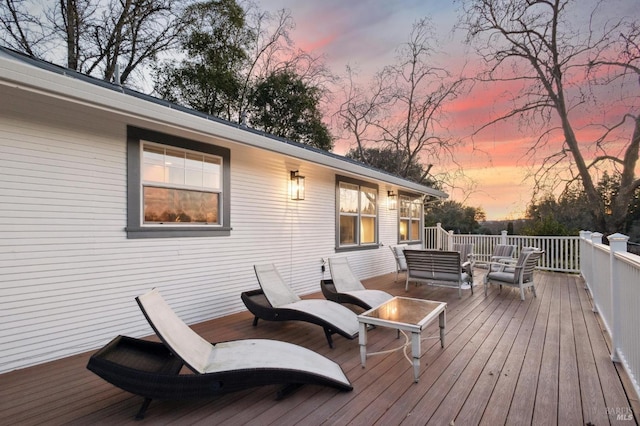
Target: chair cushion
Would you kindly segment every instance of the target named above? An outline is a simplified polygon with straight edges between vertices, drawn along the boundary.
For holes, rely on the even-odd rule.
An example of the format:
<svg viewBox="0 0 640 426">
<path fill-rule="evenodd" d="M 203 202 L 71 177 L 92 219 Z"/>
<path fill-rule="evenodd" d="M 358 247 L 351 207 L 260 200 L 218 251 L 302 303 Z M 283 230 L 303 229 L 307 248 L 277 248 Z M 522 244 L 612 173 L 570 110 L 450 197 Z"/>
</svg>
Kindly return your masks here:
<svg viewBox="0 0 640 426">
<path fill-rule="evenodd" d="M 365 290 L 365 288 L 357 277 L 353 273 L 349 265 L 346 257 L 340 258 L 329 258 L 329 265 L 331 274 L 336 290 L 340 293 L 345 293 L 355 291 Z"/>
<path fill-rule="evenodd" d="M 256 276 L 261 287 L 269 303 L 274 307 L 279 307 L 289 303 L 293 303 L 301 299 L 297 296 L 284 281 L 273 264 L 265 264 L 263 265 L 254 265 Z"/>
<path fill-rule="evenodd" d="M 501 271 L 493 271 L 487 274 L 487 280 L 494 281 L 498 281 L 506 283 L 514 283 L 515 281 L 514 273 L 512 273 Z"/>
<path fill-rule="evenodd" d="M 353 311 L 342 305 L 328 300 L 320 299 L 302 299 L 293 303 L 280 306 L 279 308 L 296 310 L 313 315 L 328 322 L 337 328 L 342 330 L 352 336 L 358 335 L 359 325 L 357 316 Z"/>
<path fill-rule="evenodd" d="M 457 274 L 440 272 L 424 271 L 417 270 L 412 272 L 411 277 L 414 278 L 430 279 L 436 281 L 450 281 L 455 282 L 462 281 L 464 282 L 469 281 L 470 277 L 466 272 L 461 274 Z"/>
<path fill-rule="evenodd" d="M 367 304 L 372 307 L 376 307 L 389 300 L 394 297 L 392 295 L 384 291 L 378 290 L 362 290 L 358 291 L 349 291 L 345 293 L 363 301 Z"/>
</svg>

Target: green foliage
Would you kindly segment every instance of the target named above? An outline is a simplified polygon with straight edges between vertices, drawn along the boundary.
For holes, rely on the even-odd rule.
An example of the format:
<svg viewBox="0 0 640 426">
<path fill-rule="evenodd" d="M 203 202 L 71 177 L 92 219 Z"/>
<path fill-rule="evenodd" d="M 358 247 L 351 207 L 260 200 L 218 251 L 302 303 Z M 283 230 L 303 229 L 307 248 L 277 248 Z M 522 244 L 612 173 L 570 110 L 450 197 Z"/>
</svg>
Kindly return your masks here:
<svg viewBox="0 0 640 426">
<path fill-rule="evenodd" d="M 333 143 L 329 130 L 322 121 L 322 115 L 318 108 L 320 101 L 320 90 L 306 83 L 296 73 L 289 71 L 284 71 L 271 74 L 257 84 L 250 94 L 249 121 L 251 126 L 277 136 L 293 140 L 328 151 L 332 149 Z"/>
<path fill-rule="evenodd" d="M 551 194 L 546 195 L 544 198 L 537 202 L 530 204 L 527 210 L 527 218 L 529 221 L 527 228 L 531 229 L 552 227 L 551 222 L 557 222 L 562 228 L 564 233 L 554 235 L 577 235 L 580 230 L 587 229 L 595 229 L 593 218 L 588 207 L 588 202 L 584 193 L 577 189 L 573 189 L 567 191 L 557 199 Z M 551 234 L 538 234 L 541 235 L 553 235 Z"/>
<path fill-rule="evenodd" d="M 230 120 L 238 107 L 237 103 L 242 85 L 241 77 L 239 71 L 247 57 L 245 50 L 251 37 L 251 33 L 245 29 L 245 25 L 242 8 L 233 0 L 221 0 L 193 4 L 187 9 L 184 16 L 187 26 L 181 41 L 187 56 L 178 66 L 171 63 L 158 67 L 155 74 L 155 90 L 163 98 L 205 113 Z"/>
<path fill-rule="evenodd" d="M 480 233 L 480 227 L 478 220 L 483 220 L 485 213 L 479 208 L 465 206 L 461 203 L 449 200 L 428 205 L 425 211 L 425 227 L 434 226 L 439 222 L 448 229 L 460 234 Z"/>
<path fill-rule="evenodd" d="M 605 231 L 598 228 L 590 212 L 590 207 L 585 192 L 579 187 L 573 187 L 568 189 L 556 199 L 553 195 L 547 195 L 540 200 L 529 205 L 527 211 L 527 217 L 530 221 L 526 232 L 556 232 L 556 235 L 577 235 L 580 230 L 586 230 Z M 618 193 L 620 186 L 620 176 L 605 172 L 597 185 L 598 192 L 605 210 L 605 220 L 611 215 L 611 207 Z M 630 236 L 632 240 L 640 240 L 640 190 L 636 190 L 627 211 L 626 220 L 623 228 L 618 231 Z M 555 235 L 550 233 L 540 234 L 536 235 Z"/>
<path fill-rule="evenodd" d="M 393 147 L 380 148 L 374 147 L 369 147 L 361 149 L 352 149 L 347 152 L 346 157 L 354 159 L 371 166 L 415 182 L 434 187 L 438 186 L 436 182 L 428 178 L 428 172 L 419 161 L 418 157 L 411 157 L 404 151 L 398 150 Z"/>
<path fill-rule="evenodd" d="M 521 231 L 521 235 L 542 236 L 563 236 L 576 235 L 576 232 L 571 231 L 564 225 L 551 216 L 546 216 L 542 218 L 534 221 L 525 226 Z"/>
<path fill-rule="evenodd" d="M 236 0 L 216 0 L 197 3 L 187 8 L 184 18 L 187 26 L 181 41 L 186 57 L 178 64 L 169 63 L 157 68 L 155 74 L 155 91 L 165 99 L 226 120 L 249 125 L 258 130 L 330 151 L 333 146 L 333 140 L 328 128 L 322 121 L 322 115 L 319 108 L 323 91 L 297 73 L 295 59 L 288 62 L 280 59 L 275 41 L 267 48 L 259 45 L 262 35 L 259 23 L 252 26 L 246 21 L 248 14 Z M 271 64 L 271 71 L 256 72 L 257 62 Z M 275 56 L 259 59 L 255 52 L 271 52 Z M 281 32 L 280 37 L 287 38 Z M 277 35 L 271 40 L 278 40 Z"/>
</svg>

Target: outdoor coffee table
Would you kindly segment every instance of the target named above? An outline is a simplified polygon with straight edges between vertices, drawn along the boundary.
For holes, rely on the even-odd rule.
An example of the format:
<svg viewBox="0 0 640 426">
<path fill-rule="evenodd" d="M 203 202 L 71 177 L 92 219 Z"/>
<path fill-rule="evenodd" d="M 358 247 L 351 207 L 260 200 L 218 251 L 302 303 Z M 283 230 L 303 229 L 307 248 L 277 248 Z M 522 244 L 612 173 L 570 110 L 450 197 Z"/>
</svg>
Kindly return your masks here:
<svg viewBox="0 0 640 426">
<path fill-rule="evenodd" d="M 446 303 L 442 302 L 396 296 L 379 306 L 363 313 L 358 316 L 359 326 L 359 342 L 362 367 L 365 367 L 367 352 L 366 348 L 367 340 L 367 331 L 368 325 L 372 325 L 393 328 L 404 334 L 406 339 L 405 344 L 393 350 L 403 349 L 409 345 L 409 338 L 404 332 L 411 332 L 412 361 L 414 372 L 414 381 L 418 382 L 419 377 L 421 346 L 421 332 L 437 317 L 439 318 L 440 336 L 441 347 L 444 347 L 445 326 L 446 318 Z M 389 351 L 368 354 L 372 355 L 389 352 Z"/>
</svg>

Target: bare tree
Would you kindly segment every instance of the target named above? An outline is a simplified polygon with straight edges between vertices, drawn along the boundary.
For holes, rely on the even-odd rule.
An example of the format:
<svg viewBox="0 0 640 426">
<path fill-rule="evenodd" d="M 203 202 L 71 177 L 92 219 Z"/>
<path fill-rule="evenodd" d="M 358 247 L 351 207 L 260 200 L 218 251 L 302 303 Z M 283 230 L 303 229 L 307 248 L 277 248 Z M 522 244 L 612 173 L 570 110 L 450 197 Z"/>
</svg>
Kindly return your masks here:
<svg viewBox="0 0 640 426">
<path fill-rule="evenodd" d="M 328 84 L 334 81 L 335 77 L 326 66 L 324 56 L 317 56 L 296 48 L 294 43 L 290 36 L 290 32 L 296 27 L 289 10 L 281 9 L 275 12 L 264 11 L 251 0 L 238 1 L 245 11 L 245 21 L 246 29 L 252 36 L 252 41 L 248 44 L 247 59 L 241 71 L 243 83 L 239 101 L 238 121 L 247 114 L 249 92 L 259 83 L 277 75 L 295 74 L 302 82 L 318 91 L 320 96 L 325 100 L 329 94 Z"/>
<path fill-rule="evenodd" d="M 509 95 L 510 108 L 483 126 L 480 131 L 503 120 L 518 119 L 529 131 L 538 133 L 528 150 L 533 159 L 541 152 L 542 158 L 534 174 L 537 190 L 549 184 L 551 189 L 560 187 L 569 188 L 574 181 L 582 182 L 595 222 L 603 231 L 614 232 L 622 229 L 629 204 L 640 181 L 635 176 L 640 140 L 640 117 L 638 113 L 638 80 L 629 76 L 638 76 L 638 28 L 623 17 L 612 19 L 602 18 L 613 9 L 604 10 L 604 2 L 597 2 L 590 15 L 586 15 L 583 22 L 575 21 L 586 4 L 565 0 L 463 0 L 463 12 L 460 26 L 467 31 L 467 42 L 474 45 L 487 67 L 480 80 L 506 86 L 517 84 L 522 88 Z M 597 175 L 607 169 L 614 169 L 623 176 L 610 211 L 606 211 L 596 187 Z M 607 102 L 615 90 L 620 95 L 613 104 Z M 585 122 L 596 111 L 600 122 Z M 602 129 L 598 137 L 586 136 L 598 128 Z"/>
<path fill-rule="evenodd" d="M 51 33 L 50 29 L 43 25 L 43 21 L 42 10 L 38 11 L 30 0 L 5 0 L 0 3 L 0 37 L 7 46 L 16 50 L 24 52 L 32 56 L 40 56 L 46 48 L 44 45 L 47 41 Z"/>
<path fill-rule="evenodd" d="M 30 55 L 60 64 L 64 55 L 66 66 L 84 73 L 95 75 L 110 81 L 116 76 L 116 67 L 120 67 L 118 78 L 124 84 L 134 70 L 157 58 L 159 54 L 173 48 L 183 25 L 179 18 L 185 0 L 60 0 L 46 4 L 33 0 L 5 0 L 0 6 L 0 35 L 14 48 Z M 65 46 L 64 53 L 59 46 Z"/>
<path fill-rule="evenodd" d="M 377 145 L 381 149 L 392 149 L 403 154 L 393 157 L 398 161 L 390 169 L 400 176 L 409 176 L 413 164 L 420 161 L 432 164 L 445 157 L 453 160 L 453 149 L 458 142 L 447 133 L 442 121 L 445 115 L 444 106 L 459 95 L 464 88 L 465 79 L 455 78 L 446 68 L 433 65 L 434 48 L 430 45 L 435 39 L 430 21 L 425 18 L 414 23 L 408 42 L 400 47 L 396 64 L 384 68 L 374 79 L 369 89 L 365 90 L 353 83 L 353 72 L 349 73 L 348 83 L 345 88 L 345 99 L 337 114 L 338 120 L 350 139 L 355 142 L 357 157 L 366 162 L 367 148 Z M 429 164 L 419 181 L 424 182 L 431 169 Z"/>
</svg>

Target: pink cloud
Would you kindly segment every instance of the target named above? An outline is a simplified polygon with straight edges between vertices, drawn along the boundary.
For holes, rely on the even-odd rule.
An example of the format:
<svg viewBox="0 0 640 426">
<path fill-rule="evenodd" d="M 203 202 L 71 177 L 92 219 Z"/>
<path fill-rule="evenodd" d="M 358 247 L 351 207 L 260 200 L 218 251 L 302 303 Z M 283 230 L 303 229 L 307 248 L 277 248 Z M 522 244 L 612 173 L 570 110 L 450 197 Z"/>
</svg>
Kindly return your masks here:
<svg viewBox="0 0 640 426">
<path fill-rule="evenodd" d="M 448 33 L 457 19 L 453 4 L 449 2 L 426 2 L 422 0 L 405 0 L 400 8 L 397 3 L 378 0 L 325 0 L 321 2 L 307 2 L 288 0 L 261 0 L 263 7 L 269 10 L 285 7 L 292 10 L 297 27 L 292 35 L 298 47 L 316 54 L 326 54 L 327 64 L 334 73 L 342 73 L 346 65 L 355 66 L 363 78 L 368 78 L 384 66 L 395 63 L 394 50 L 407 40 L 412 25 L 416 19 L 431 14 L 442 41 L 438 46 L 444 53 L 435 60 L 454 74 L 462 72 L 466 60 L 460 40 Z M 534 128 L 519 128 L 518 119 L 500 123 L 475 134 L 479 127 L 513 108 L 508 96 L 520 93 L 521 83 L 506 81 L 488 85 L 476 84 L 473 91 L 445 105 L 447 120 L 442 129 L 463 142 L 456 153 L 456 160 L 477 179 L 479 191 L 469 201 L 470 205 L 482 205 L 490 218 L 503 217 L 521 212 L 528 201 L 531 186 L 521 182 L 525 174 L 524 167 L 561 148 L 564 140 L 563 132 L 557 131 L 551 136 L 544 151 L 538 152 L 538 158 L 533 158 L 527 152 L 542 131 Z M 600 102 L 593 102 L 572 110 L 571 115 L 579 141 L 583 145 L 588 161 L 596 154 L 595 150 L 585 148 L 599 137 L 603 129 L 597 124 L 617 122 L 625 111 L 620 105 L 638 105 L 637 96 L 609 105 Z M 573 94 L 589 88 L 580 84 L 585 75 L 568 75 Z M 629 128 L 620 130 L 613 148 L 619 151 L 628 140 Z M 637 0 L 623 0 L 616 3 L 625 7 L 631 17 L 637 8 Z M 612 96 L 619 100 L 634 94 L 620 92 L 602 92 L 596 87 L 594 94 Z M 340 141 L 334 151 L 343 155 L 350 144 L 346 141 Z M 474 64 L 466 64 L 465 75 L 474 75 Z M 436 167 L 448 168 L 447 164 L 437 164 Z"/>
</svg>

